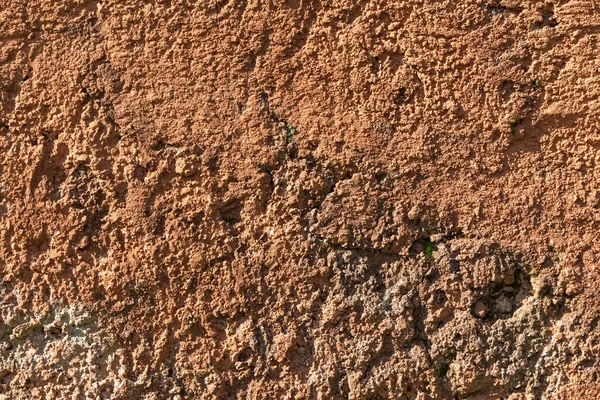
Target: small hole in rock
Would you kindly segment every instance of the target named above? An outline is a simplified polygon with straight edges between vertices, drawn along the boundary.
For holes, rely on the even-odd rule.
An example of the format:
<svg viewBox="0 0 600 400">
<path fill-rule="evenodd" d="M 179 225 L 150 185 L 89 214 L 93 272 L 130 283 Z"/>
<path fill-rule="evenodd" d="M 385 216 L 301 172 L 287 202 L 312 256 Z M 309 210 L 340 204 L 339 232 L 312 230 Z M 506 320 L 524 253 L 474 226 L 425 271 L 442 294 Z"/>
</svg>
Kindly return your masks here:
<svg viewBox="0 0 600 400">
<path fill-rule="evenodd" d="M 247 348 L 237 355 L 237 361 L 240 362 L 244 362 L 248 361 L 251 358 L 252 354 L 252 350 L 249 348 Z"/>
</svg>

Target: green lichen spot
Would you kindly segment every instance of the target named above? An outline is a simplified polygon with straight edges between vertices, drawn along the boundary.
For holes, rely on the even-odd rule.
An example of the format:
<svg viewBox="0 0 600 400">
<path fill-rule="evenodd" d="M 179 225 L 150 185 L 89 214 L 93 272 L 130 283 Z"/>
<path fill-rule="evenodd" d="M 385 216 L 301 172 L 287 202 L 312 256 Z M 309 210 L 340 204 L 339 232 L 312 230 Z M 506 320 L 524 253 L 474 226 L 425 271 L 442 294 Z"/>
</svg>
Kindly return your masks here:
<svg viewBox="0 0 600 400">
<path fill-rule="evenodd" d="M 428 239 L 426 239 L 423 244 L 423 252 L 426 258 L 432 259 L 433 257 L 433 252 L 438 249 L 437 248 L 433 242 L 432 242 Z"/>
<path fill-rule="evenodd" d="M 282 130 L 287 140 L 291 138 L 297 134 L 297 129 L 291 124 L 286 122 L 285 126 Z"/>
</svg>

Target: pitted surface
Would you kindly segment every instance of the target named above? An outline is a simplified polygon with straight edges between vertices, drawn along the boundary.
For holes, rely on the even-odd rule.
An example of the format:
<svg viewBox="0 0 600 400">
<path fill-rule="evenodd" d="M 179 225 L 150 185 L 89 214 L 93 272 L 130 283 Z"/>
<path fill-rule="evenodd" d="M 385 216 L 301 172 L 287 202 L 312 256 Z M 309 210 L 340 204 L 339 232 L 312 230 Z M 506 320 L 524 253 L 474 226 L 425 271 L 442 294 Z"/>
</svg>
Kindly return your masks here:
<svg viewBox="0 0 600 400">
<path fill-rule="evenodd" d="M 600 114 L 597 45 L 600 32 L 600 11 L 594 1 L 356 1 L 344 0 L 228 1 L 0 1 L 0 398 L 11 399 L 578 399 L 600 397 L 598 384 L 600 209 L 599 178 Z"/>
</svg>

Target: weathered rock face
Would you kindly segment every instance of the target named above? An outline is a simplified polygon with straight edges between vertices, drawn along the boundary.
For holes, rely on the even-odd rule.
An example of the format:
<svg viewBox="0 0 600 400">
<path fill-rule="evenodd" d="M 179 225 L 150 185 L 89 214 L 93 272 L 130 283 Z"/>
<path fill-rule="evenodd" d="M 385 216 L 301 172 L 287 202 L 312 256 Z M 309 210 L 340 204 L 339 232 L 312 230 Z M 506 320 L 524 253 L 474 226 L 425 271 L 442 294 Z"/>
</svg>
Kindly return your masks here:
<svg viewBox="0 0 600 400">
<path fill-rule="evenodd" d="M 593 1 L 352 1 L 348 0 L 226 1 L 2 1 L 0 8 L 0 399 L 600 399 L 599 225 L 600 61 L 597 55 L 600 26 L 600 10 Z"/>
</svg>

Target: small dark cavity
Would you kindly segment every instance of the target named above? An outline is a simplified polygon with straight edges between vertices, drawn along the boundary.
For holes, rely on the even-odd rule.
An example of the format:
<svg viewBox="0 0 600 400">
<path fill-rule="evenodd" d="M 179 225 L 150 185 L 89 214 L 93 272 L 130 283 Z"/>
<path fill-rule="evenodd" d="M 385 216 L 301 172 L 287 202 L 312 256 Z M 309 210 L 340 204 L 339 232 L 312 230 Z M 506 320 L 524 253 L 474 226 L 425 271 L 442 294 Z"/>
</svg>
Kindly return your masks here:
<svg viewBox="0 0 600 400">
<path fill-rule="evenodd" d="M 83 87 L 81 88 L 82 94 L 83 92 L 86 96 L 86 98 L 91 98 L 91 96 L 87 88 Z"/>
<path fill-rule="evenodd" d="M 133 172 L 133 177 L 138 180 L 140 181 L 144 181 L 145 178 L 147 173 L 146 168 L 140 165 L 136 165 Z"/>
<path fill-rule="evenodd" d="M 296 145 L 291 144 L 288 146 L 287 153 L 287 154 L 290 160 L 292 160 L 296 159 L 298 155 L 298 150 Z"/>
<path fill-rule="evenodd" d="M 155 223 L 154 229 L 153 231 L 154 235 L 159 236 L 159 237 L 164 235 L 165 233 L 166 226 L 165 225 L 166 220 L 164 216 L 160 216 L 156 218 Z"/>
<path fill-rule="evenodd" d="M 375 173 L 374 177 L 375 179 L 378 183 L 382 183 L 387 177 L 387 173 L 382 171 Z"/>
<path fill-rule="evenodd" d="M 1 373 L 0 378 L 0 382 L 2 385 L 7 387 L 11 382 L 14 378 L 15 376 L 16 375 L 11 372 L 7 370 L 5 370 Z"/>
<path fill-rule="evenodd" d="M 441 290 L 437 290 L 434 294 L 434 303 L 439 306 L 443 306 L 446 302 L 447 300 L 447 296 L 445 292 Z"/>
<path fill-rule="evenodd" d="M 272 193 L 274 191 L 275 185 L 273 173 L 271 170 L 266 169 L 265 172 L 267 174 L 269 181 L 269 188 Z"/>
<path fill-rule="evenodd" d="M 525 298 L 531 296 L 532 292 L 532 286 L 530 281 L 530 277 L 525 274 L 521 269 L 517 267 L 514 273 L 515 279 L 513 283 L 509 285 L 501 283 L 494 283 L 489 286 L 486 294 L 480 299 L 484 304 L 488 310 L 487 314 L 482 320 L 492 322 L 502 319 L 503 320 L 510 318 L 522 304 Z M 505 307 L 509 305 L 510 309 Z"/>
<path fill-rule="evenodd" d="M 44 330 L 47 336 L 51 338 L 59 338 L 63 336 L 61 328 L 55 326 L 51 326 L 44 329 Z"/>
<path fill-rule="evenodd" d="M 510 80 L 503 80 L 500 84 L 498 88 L 498 91 L 501 97 L 504 101 L 507 101 L 510 97 L 516 91 L 514 82 Z"/>
<path fill-rule="evenodd" d="M 496 3 L 498 2 L 493 2 L 497 4 L 487 3 L 483 4 L 484 10 L 488 12 L 492 17 L 498 15 L 514 14 L 519 15 L 524 9 L 520 7 L 507 7 Z"/>
<path fill-rule="evenodd" d="M 482 5 L 484 6 L 483 7 L 491 16 L 501 15 L 505 14 L 507 11 L 507 7 L 500 5 L 496 5 L 486 3 Z"/>
<path fill-rule="evenodd" d="M 249 348 L 247 348 L 242 351 L 242 352 L 238 354 L 237 359 L 238 362 L 244 362 L 248 361 L 251 358 L 252 354 L 252 350 Z"/>
<path fill-rule="evenodd" d="M 245 109 L 245 105 L 242 103 L 238 101 L 236 101 L 236 107 L 239 114 L 241 114 L 243 113 Z"/>
<path fill-rule="evenodd" d="M 433 259 L 433 252 L 437 250 L 437 247 L 435 243 L 434 244 L 428 236 L 419 240 L 415 241 L 411 247 L 411 250 L 414 252 L 423 254 L 427 259 Z"/>
<path fill-rule="evenodd" d="M 241 222 L 241 213 L 243 209 L 243 203 L 238 199 L 234 199 L 229 201 L 223 205 L 218 209 L 219 214 L 222 220 L 229 224 L 234 225 Z"/>
<path fill-rule="evenodd" d="M 75 179 L 80 179 L 86 176 L 88 176 L 87 175 L 89 171 L 89 167 L 83 163 L 79 163 L 76 168 L 73 170 L 72 175 Z"/>
<path fill-rule="evenodd" d="M 554 28 L 559 25 L 559 24 L 554 15 L 554 11 L 553 8 L 545 8 L 540 11 L 542 18 L 542 20 L 536 23 L 535 27 L 538 29 L 541 29 L 545 27 Z"/>
<path fill-rule="evenodd" d="M 151 150 L 156 151 L 160 151 L 164 149 L 166 147 L 166 143 L 161 139 L 157 139 L 153 141 L 150 146 Z"/>
<path fill-rule="evenodd" d="M 127 184 L 123 183 L 121 183 L 116 185 L 115 190 L 116 198 L 119 202 L 123 202 L 127 200 L 128 191 Z"/>
<path fill-rule="evenodd" d="M 379 57 L 375 57 L 374 56 L 373 61 L 371 64 L 371 71 L 373 75 L 379 75 L 380 67 L 380 61 Z"/>
<path fill-rule="evenodd" d="M 407 99 L 407 92 L 406 88 L 403 87 L 398 89 L 395 96 L 394 97 L 394 103 L 399 106 L 400 106 L 406 103 Z"/>
<path fill-rule="evenodd" d="M 269 105 L 269 97 L 267 93 L 263 92 L 262 91 L 259 95 L 260 100 L 267 108 Z"/>
<path fill-rule="evenodd" d="M 449 370 L 449 365 L 446 363 L 442 363 L 438 370 L 438 374 L 441 378 L 445 378 L 446 377 Z"/>
<path fill-rule="evenodd" d="M 516 135 L 518 132 L 523 122 L 523 117 L 512 122 L 510 126 L 512 135 Z"/>
<path fill-rule="evenodd" d="M 246 69 L 247 71 L 251 71 L 255 69 L 257 64 L 257 56 L 253 53 L 251 53 L 248 57 L 246 64 Z"/>
</svg>

